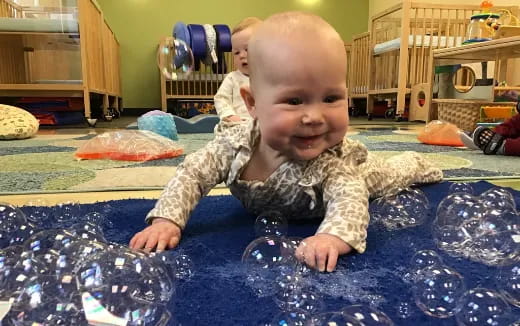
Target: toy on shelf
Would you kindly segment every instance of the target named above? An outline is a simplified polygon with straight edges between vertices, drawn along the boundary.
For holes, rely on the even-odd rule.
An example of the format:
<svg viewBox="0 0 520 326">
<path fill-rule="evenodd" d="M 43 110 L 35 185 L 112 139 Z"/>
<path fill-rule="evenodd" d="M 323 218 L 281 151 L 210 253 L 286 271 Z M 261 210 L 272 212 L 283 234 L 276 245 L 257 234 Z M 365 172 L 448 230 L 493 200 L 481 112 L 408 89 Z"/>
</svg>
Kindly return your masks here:
<svg viewBox="0 0 520 326">
<path fill-rule="evenodd" d="M 494 36 L 495 32 L 499 26 L 498 21 L 500 17 L 500 14 L 491 12 L 493 5 L 491 1 L 483 1 L 480 6 L 481 12 L 477 14 L 471 16 L 470 23 L 468 26 L 467 38 L 462 44 L 469 44 L 477 42 L 490 41 Z"/>
</svg>

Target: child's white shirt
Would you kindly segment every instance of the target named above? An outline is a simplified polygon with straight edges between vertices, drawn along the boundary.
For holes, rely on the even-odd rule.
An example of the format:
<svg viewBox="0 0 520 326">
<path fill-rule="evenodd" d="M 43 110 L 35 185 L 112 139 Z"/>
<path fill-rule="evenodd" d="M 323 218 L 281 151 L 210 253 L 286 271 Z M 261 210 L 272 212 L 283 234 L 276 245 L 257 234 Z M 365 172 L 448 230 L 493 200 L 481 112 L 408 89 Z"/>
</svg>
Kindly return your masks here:
<svg viewBox="0 0 520 326">
<path fill-rule="evenodd" d="M 249 77 L 237 70 L 236 70 L 226 75 L 226 76 L 214 97 L 214 102 L 216 110 L 221 120 L 224 117 L 235 115 L 245 119 L 251 119 L 246 106 L 240 94 L 240 88 L 245 85 L 249 85 Z"/>
</svg>

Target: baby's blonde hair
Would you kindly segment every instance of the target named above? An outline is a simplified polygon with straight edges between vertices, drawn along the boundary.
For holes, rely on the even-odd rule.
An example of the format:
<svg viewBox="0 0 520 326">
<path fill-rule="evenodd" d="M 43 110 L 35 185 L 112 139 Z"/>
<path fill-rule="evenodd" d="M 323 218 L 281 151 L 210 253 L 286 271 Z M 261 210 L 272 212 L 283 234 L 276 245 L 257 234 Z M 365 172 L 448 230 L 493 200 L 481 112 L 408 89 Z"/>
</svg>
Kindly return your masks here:
<svg viewBox="0 0 520 326">
<path fill-rule="evenodd" d="M 244 30 L 248 28 L 259 24 L 262 23 L 262 20 L 256 17 L 247 17 L 242 20 L 232 29 L 232 33 L 231 34 L 233 35 Z"/>
<path fill-rule="evenodd" d="M 270 57 L 265 49 L 266 45 L 277 39 L 296 40 L 303 42 L 309 41 L 309 47 L 314 43 L 330 47 L 331 51 L 336 48 L 341 48 L 346 60 L 346 54 L 344 50 L 344 43 L 339 34 L 329 23 L 319 16 L 311 13 L 296 11 L 288 11 L 275 14 L 269 17 L 256 29 L 249 42 L 248 55 L 248 61 L 250 69 L 250 82 L 252 86 L 257 73 L 266 63 L 261 60 Z"/>
</svg>

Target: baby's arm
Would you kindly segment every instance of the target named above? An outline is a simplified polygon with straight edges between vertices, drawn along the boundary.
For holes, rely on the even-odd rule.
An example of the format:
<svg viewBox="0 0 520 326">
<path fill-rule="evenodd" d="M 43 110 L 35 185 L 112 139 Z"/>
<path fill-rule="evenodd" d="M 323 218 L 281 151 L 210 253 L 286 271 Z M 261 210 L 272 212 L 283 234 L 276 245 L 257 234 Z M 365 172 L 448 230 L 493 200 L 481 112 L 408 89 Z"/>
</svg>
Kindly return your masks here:
<svg viewBox="0 0 520 326">
<path fill-rule="evenodd" d="M 155 206 L 147 215 L 146 222 L 153 224 L 135 235 L 130 242 L 131 247 L 137 249 L 144 248 L 150 250 L 155 247 L 159 250 L 162 246 L 170 248 L 175 246 L 180 239 L 181 230 L 185 227 L 192 211 L 202 196 L 206 195 L 215 185 L 223 181 L 227 175 L 234 156 L 234 150 L 231 145 L 232 132 L 241 133 L 235 129 L 243 127 L 235 124 L 223 127 L 219 124 L 215 131 L 215 139 L 198 151 L 187 156 L 182 164 L 178 166 L 175 176 L 170 181 L 161 195 Z"/>
<path fill-rule="evenodd" d="M 228 121 L 240 121 L 240 119 L 237 115 L 234 109 L 233 104 L 233 77 L 229 73 L 223 81 L 216 94 L 214 97 L 214 102 L 215 108 L 220 118 L 220 119 Z M 238 120 L 235 119 L 238 118 Z"/>
<path fill-rule="evenodd" d="M 354 175 L 351 169 L 345 168 L 343 169 L 334 169 L 333 173 L 328 176 L 323 185 L 323 200 L 326 207 L 326 213 L 324 219 L 315 235 L 304 240 L 302 245 L 298 248 L 297 253 L 300 259 L 305 261 L 308 266 L 316 268 L 321 271 L 334 271 L 338 256 L 349 252 L 353 249 L 359 252 L 365 251 L 366 231 L 369 219 L 368 210 L 368 202 L 369 194 L 364 182 L 360 177 Z"/>
</svg>

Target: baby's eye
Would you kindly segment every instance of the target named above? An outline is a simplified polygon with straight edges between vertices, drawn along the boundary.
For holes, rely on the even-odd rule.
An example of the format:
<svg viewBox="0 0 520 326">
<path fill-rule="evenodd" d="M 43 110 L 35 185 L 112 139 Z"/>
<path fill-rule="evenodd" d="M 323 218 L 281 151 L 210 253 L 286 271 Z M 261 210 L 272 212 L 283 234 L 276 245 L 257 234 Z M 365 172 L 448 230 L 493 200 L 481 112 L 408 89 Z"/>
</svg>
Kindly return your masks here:
<svg viewBox="0 0 520 326">
<path fill-rule="evenodd" d="M 331 95 L 333 96 L 326 96 L 323 101 L 326 103 L 333 103 L 339 100 L 340 98 L 340 97 L 336 95 Z"/>
<path fill-rule="evenodd" d="M 237 55 L 239 55 L 240 52 L 238 51 L 236 51 L 232 54 Z"/>
<path fill-rule="evenodd" d="M 300 105 L 302 104 L 302 100 L 299 98 L 291 98 L 287 100 L 286 103 L 290 105 Z"/>
</svg>

